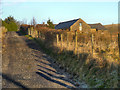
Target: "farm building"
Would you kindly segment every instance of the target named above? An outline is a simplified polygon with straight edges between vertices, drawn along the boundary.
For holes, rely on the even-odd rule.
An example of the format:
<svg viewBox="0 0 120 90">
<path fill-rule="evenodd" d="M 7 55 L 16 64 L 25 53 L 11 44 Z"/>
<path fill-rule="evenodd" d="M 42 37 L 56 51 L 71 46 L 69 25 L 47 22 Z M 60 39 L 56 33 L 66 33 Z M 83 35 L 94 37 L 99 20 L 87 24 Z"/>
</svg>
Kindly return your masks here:
<svg viewBox="0 0 120 90">
<path fill-rule="evenodd" d="M 94 24 L 87 24 L 91 27 L 91 31 L 92 29 L 96 31 L 101 30 L 107 30 L 101 23 L 98 23 Z"/>
<path fill-rule="evenodd" d="M 37 24 L 36 27 L 39 28 L 43 27 L 47 27 L 47 23 L 46 25 L 43 21 L 43 24 Z"/>
<path fill-rule="evenodd" d="M 79 19 L 69 20 L 71 21 L 62 22 L 55 26 L 55 29 L 59 29 L 71 31 L 76 31 L 77 30 L 86 32 L 95 31 L 101 30 L 105 30 L 105 27 L 101 24 L 100 23 L 96 24 L 88 24 L 80 18 Z"/>
<path fill-rule="evenodd" d="M 44 24 L 37 24 L 36 27 L 37 30 L 45 30 L 49 29 L 47 25 L 48 24 L 42 23 Z"/>
</svg>

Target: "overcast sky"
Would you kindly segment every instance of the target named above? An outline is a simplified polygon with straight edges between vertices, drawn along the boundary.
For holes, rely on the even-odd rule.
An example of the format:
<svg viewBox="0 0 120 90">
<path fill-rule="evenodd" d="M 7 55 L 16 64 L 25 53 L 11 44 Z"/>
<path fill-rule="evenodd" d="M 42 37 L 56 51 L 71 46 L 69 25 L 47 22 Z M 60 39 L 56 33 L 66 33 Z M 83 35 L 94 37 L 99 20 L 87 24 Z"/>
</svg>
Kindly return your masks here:
<svg viewBox="0 0 120 90">
<path fill-rule="evenodd" d="M 99 23 L 99 22 L 105 25 L 106 24 L 113 24 L 111 23 L 117 24 L 118 22 L 118 0 L 109 0 L 109 3 L 108 0 L 104 0 L 107 2 L 103 2 L 103 0 L 97 0 L 96 1 L 94 0 L 91 0 L 91 2 L 87 0 L 85 0 L 83 3 L 82 0 L 64 0 L 64 3 L 63 0 L 58 0 L 56 3 L 55 0 L 44 0 L 44 3 L 43 0 L 40 1 L 36 0 L 17 0 L 17 3 L 16 0 L 4 0 L 1 2 L 2 8 L 2 19 L 4 19 L 9 16 L 11 15 L 16 19 L 20 21 L 27 21 L 28 25 L 33 17 L 35 17 L 38 24 L 39 23 L 46 22 L 48 19 L 49 18 L 56 24 L 60 22 L 66 21 L 79 18 L 83 19 L 86 22 L 90 24 L 95 23 Z"/>
</svg>

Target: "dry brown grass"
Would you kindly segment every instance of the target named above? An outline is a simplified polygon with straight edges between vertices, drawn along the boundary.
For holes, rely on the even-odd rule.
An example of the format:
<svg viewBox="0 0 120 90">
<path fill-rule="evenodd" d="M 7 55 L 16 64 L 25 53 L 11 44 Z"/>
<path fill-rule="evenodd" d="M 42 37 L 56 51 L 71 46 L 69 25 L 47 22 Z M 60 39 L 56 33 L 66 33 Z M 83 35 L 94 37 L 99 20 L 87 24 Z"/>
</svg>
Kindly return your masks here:
<svg viewBox="0 0 120 90">
<path fill-rule="evenodd" d="M 104 25 L 106 29 L 107 28 L 111 33 L 115 33 L 118 32 L 118 24 L 112 24 L 108 25 Z"/>
<path fill-rule="evenodd" d="M 112 34 L 107 31 L 104 32 L 104 31 L 92 33 L 82 33 L 78 32 L 77 35 L 78 40 L 77 54 L 78 57 L 76 59 L 76 55 L 74 55 L 74 53 L 71 54 L 70 52 L 74 52 L 75 48 L 75 32 L 71 32 L 59 30 L 39 30 L 40 33 L 38 38 L 42 40 L 44 44 L 43 44 L 47 49 L 52 48 L 51 51 L 52 52 L 56 53 L 56 55 L 54 57 L 58 59 L 57 61 L 59 65 L 61 63 L 60 68 L 61 66 L 66 68 L 66 70 L 74 75 L 76 75 L 82 78 L 92 86 L 99 84 L 99 85 L 95 87 L 111 87 L 114 83 L 114 87 L 117 87 L 117 79 L 110 79 L 113 78 L 117 78 L 117 68 L 119 61 L 118 62 L 119 57 L 118 46 L 118 38 L 117 34 Z M 92 49 L 91 38 L 91 34 L 93 34 L 93 57 L 92 54 Z M 56 34 L 58 34 L 59 36 L 59 42 L 57 45 Z M 63 34 L 63 42 L 61 45 L 61 39 L 60 35 L 62 34 Z M 62 48 L 62 52 L 59 51 L 61 51 L 61 47 Z M 102 82 L 106 82 L 106 84 L 104 83 Z M 98 80 L 98 81 L 96 80 L 97 78 Z M 61 46 L 62 44 L 62 47 Z"/>
<path fill-rule="evenodd" d="M 2 50 L 3 52 L 5 47 L 4 43 L 2 43 L 4 40 L 7 30 L 5 27 L 0 27 L 0 44 L 3 44 L 1 45 L 0 46 L 2 46 Z"/>
<path fill-rule="evenodd" d="M 118 37 L 117 33 L 112 34 L 108 31 L 101 31 L 103 32 L 87 33 L 82 33 L 78 32 L 77 35 L 77 43 L 78 41 L 77 46 L 78 44 L 77 48 L 77 52 L 78 54 L 81 53 L 87 53 L 92 54 L 92 48 L 91 35 L 92 33 L 94 37 L 93 38 L 93 54 L 95 58 L 101 58 L 105 57 L 109 59 L 109 58 L 113 58 L 113 59 L 115 62 L 118 58 Z M 45 43 L 47 47 L 51 46 L 52 47 L 58 47 L 56 48 L 61 49 L 61 45 L 62 45 L 62 49 L 65 50 L 74 51 L 75 49 L 75 32 L 71 32 L 60 30 L 51 29 L 41 30 L 39 28 L 38 32 L 39 30 L 39 38 L 41 38 Z M 60 35 L 59 36 L 59 43 L 57 44 L 56 38 L 56 34 Z M 63 43 L 61 43 L 61 34 L 63 34 Z M 35 32 L 34 34 L 36 34 Z M 33 31 L 34 33 L 34 30 Z"/>
<path fill-rule="evenodd" d="M 8 30 L 4 27 L 0 27 L 0 38 L 3 40 L 7 31 Z"/>
</svg>

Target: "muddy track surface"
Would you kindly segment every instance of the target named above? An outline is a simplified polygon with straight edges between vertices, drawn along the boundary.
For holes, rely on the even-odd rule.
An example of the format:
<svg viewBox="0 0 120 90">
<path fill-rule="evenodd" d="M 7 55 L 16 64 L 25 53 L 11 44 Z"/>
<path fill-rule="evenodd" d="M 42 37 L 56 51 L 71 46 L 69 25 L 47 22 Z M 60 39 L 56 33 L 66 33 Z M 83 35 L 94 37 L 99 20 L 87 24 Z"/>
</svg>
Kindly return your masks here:
<svg viewBox="0 0 120 90">
<path fill-rule="evenodd" d="M 22 36 L 15 32 L 7 32 L 7 34 L 5 40 L 4 39 L 5 48 L 3 52 L 2 59 L 2 79 L 3 77 L 2 86 L 4 88 L 22 88 L 26 89 L 31 88 L 71 88 L 75 87 L 72 82 L 70 82 L 65 74 L 60 72 L 56 69 L 55 64 L 54 66 L 50 57 L 49 57 L 44 53 L 40 51 L 38 44 L 37 44 L 33 41 L 28 40 L 25 36 Z"/>
</svg>

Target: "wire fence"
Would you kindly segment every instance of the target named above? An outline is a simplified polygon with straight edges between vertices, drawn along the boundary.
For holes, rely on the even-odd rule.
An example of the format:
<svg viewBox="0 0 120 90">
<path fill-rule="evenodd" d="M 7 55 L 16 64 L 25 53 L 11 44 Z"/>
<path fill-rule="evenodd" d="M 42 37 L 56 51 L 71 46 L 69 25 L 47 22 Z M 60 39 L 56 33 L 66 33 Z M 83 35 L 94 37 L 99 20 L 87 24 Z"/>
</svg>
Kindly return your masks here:
<svg viewBox="0 0 120 90">
<path fill-rule="evenodd" d="M 45 31 L 40 30 L 36 30 L 32 28 L 29 28 L 28 30 L 28 34 L 35 38 L 42 39 L 40 40 L 44 41 L 45 45 L 47 48 L 52 47 L 59 49 L 59 52 L 66 51 L 73 51 L 73 54 L 77 55 L 79 58 L 79 54 L 82 53 L 87 53 L 92 56 L 96 58 L 99 57 L 100 59 L 100 57 L 104 58 L 102 57 L 107 57 L 107 58 L 109 57 L 114 60 L 119 58 L 119 54 L 118 41 L 118 34 L 111 34 L 108 32 L 107 31 L 103 32 L 86 33 L 68 31 L 56 30 L 43 30 Z"/>
</svg>

